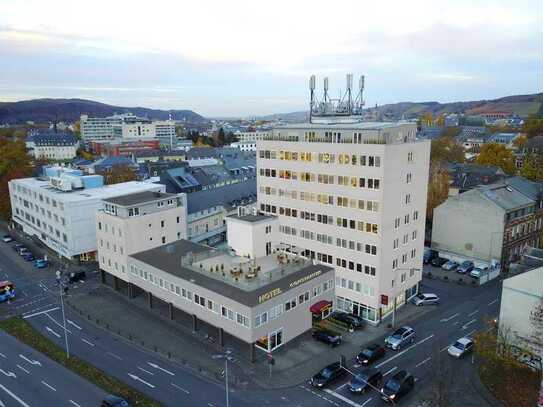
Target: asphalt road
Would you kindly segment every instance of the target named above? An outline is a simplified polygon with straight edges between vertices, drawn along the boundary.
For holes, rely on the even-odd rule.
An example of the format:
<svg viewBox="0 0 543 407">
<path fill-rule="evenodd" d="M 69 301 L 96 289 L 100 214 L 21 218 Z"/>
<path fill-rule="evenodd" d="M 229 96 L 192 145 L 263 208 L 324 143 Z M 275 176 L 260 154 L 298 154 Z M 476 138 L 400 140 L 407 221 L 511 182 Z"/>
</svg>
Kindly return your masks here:
<svg viewBox="0 0 543 407">
<path fill-rule="evenodd" d="M 96 327 L 72 312 L 67 311 L 67 333 L 70 352 L 167 405 L 208 406 L 226 406 L 224 384 L 203 378 L 195 372 L 124 341 Z M 436 364 L 446 352 L 446 347 L 460 337 L 470 335 L 485 327 L 485 320 L 497 316 L 499 309 L 499 284 L 493 283 L 486 287 L 472 288 L 434 280 L 425 280 L 420 291 L 437 293 L 441 298 L 441 304 L 411 325 L 416 331 L 416 340 L 412 345 L 398 352 L 391 351 L 373 367 L 382 371 L 386 378 L 403 369 L 413 373 L 417 380 L 414 392 L 398 403 L 403 406 L 416 405 L 422 390 L 429 385 L 439 368 Z M 10 305 L 0 303 L 0 315 L 22 314 L 43 334 L 64 348 L 64 331 L 53 270 L 37 270 L 20 258 L 8 245 L 0 243 L 0 278 L 6 277 L 15 282 L 19 297 Z M 230 406 L 264 406 L 268 405 L 301 406 L 369 407 L 383 405 L 378 393 L 372 392 L 365 395 L 352 395 L 346 385 L 350 378 L 346 377 L 323 391 L 313 389 L 307 384 L 294 384 L 291 388 L 273 391 L 258 390 L 240 391 L 230 389 Z M 484 406 L 478 399 L 464 390 L 465 401 L 459 400 L 460 406 Z M 470 368 L 471 359 L 453 360 L 459 371 Z M 32 389 L 17 388 L 22 397 L 32 398 Z M 363 369 L 351 360 L 347 364 L 351 370 L 356 372 Z M 87 288 L 83 284 L 71 290 L 74 295 Z M 64 387 L 56 389 L 64 398 Z"/>
</svg>

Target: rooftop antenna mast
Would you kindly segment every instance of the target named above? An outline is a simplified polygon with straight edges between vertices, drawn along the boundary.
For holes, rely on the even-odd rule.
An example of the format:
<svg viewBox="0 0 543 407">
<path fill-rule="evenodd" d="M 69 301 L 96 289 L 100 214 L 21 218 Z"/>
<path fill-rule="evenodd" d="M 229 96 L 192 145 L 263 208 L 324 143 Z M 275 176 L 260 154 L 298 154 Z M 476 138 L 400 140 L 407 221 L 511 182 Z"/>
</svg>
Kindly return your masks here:
<svg viewBox="0 0 543 407">
<path fill-rule="evenodd" d="M 309 122 L 312 123 L 312 116 L 314 108 L 315 100 L 315 94 L 314 96 L 316 82 L 315 75 L 311 75 L 310 78 L 309 82 L 310 96 L 310 105 L 309 118 Z"/>
<path fill-rule="evenodd" d="M 354 104 L 354 114 L 362 115 L 363 109 L 365 103 L 363 98 L 363 94 L 365 85 L 365 79 L 364 75 L 361 75 L 359 79 L 359 92 L 355 99 Z"/>
</svg>

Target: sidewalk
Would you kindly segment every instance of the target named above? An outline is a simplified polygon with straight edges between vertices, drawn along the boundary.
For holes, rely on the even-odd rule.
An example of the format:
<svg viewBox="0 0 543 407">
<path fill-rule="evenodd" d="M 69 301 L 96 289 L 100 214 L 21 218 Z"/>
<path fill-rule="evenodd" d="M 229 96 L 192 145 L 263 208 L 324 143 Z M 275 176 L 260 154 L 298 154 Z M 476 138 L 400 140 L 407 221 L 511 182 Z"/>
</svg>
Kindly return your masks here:
<svg viewBox="0 0 543 407">
<path fill-rule="evenodd" d="M 216 379 L 221 379 L 223 365 L 210 357 L 219 351 L 217 344 L 202 330 L 195 333 L 188 327 L 176 321 L 169 320 L 166 308 L 156 307 L 151 310 L 147 307 L 143 298 L 129 299 L 106 286 L 100 286 L 85 294 L 69 298 L 67 302 L 70 307 L 93 323 L 140 346 L 158 353 L 188 367 L 201 374 Z M 387 320 L 377 327 L 368 325 L 359 331 L 344 334 L 342 346 L 331 348 L 312 339 L 309 332 L 283 346 L 273 353 L 276 364 L 271 369 L 265 353 L 257 351 L 255 363 L 250 363 L 248 359 L 248 347 L 241 349 L 231 346 L 235 360 L 229 375 L 235 388 L 259 388 L 270 389 L 288 387 L 305 382 L 326 364 L 336 361 L 343 355 L 349 365 L 364 345 L 379 339 L 389 331 Z M 427 312 L 431 312 L 431 307 L 415 307 L 407 305 L 398 310 L 396 317 L 397 325 L 405 324 Z"/>
</svg>

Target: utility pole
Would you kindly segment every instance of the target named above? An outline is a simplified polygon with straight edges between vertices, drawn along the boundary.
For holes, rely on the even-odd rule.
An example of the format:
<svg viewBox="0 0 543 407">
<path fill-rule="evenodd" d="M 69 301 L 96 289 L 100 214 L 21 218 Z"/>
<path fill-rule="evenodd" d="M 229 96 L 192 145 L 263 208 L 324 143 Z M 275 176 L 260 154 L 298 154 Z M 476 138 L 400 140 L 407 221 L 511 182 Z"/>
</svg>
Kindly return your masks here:
<svg viewBox="0 0 543 407">
<path fill-rule="evenodd" d="M 57 271 L 57 277 L 59 284 L 60 295 L 61 311 L 62 309 L 63 325 L 65 339 L 66 353 L 67 360 L 70 356 L 69 351 L 68 335 L 66 326 L 66 322 L 64 306 L 63 295 L 64 288 L 62 283 L 60 279 L 60 271 Z"/>
</svg>

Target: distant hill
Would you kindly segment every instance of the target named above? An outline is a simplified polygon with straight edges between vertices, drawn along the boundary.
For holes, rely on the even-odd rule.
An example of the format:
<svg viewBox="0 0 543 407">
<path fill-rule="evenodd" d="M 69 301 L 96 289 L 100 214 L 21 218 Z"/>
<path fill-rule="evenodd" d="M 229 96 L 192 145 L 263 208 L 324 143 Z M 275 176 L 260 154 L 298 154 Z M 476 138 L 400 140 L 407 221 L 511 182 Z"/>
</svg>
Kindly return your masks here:
<svg viewBox="0 0 543 407">
<path fill-rule="evenodd" d="M 125 113 L 129 112 L 138 116 L 147 117 L 151 119 L 165 120 L 171 115 L 174 120 L 185 120 L 188 122 L 205 122 L 205 118 L 191 110 L 165 110 L 151 109 L 140 107 L 123 107 L 110 105 L 94 101 L 82 99 L 38 99 L 14 102 L 0 102 L 0 123 L 18 124 L 28 121 L 32 121 L 36 123 L 46 123 L 56 121 L 74 122 L 79 119 L 81 114 L 86 114 L 92 117 L 104 117 L 109 116 L 115 113 Z"/>
<path fill-rule="evenodd" d="M 433 101 L 427 102 L 402 102 L 374 107 L 365 109 L 368 114 L 390 119 L 399 119 L 403 118 L 407 119 L 416 118 L 424 112 L 431 112 L 433 116 L 452 113 L 475 115 L 487 112 L 493 112 L 500 111 L 511 112 L 522 117 L 525 117 L 532 113 L 543 114 L 543 93 L 539 93 L 528 95 L 520 95 L 510 96 L 492 100 L 485 100 L 461 102 L 441 103 Z M 301 112 L 295 112 L 263 116 L 260 118 L 268 120 L 301 121 L 307 120 L 309 114 L 306 110 Z"/>
</svg>

